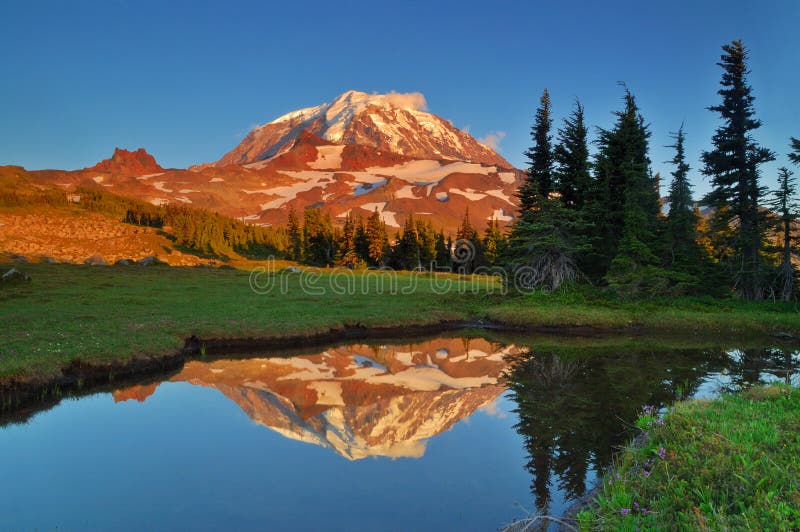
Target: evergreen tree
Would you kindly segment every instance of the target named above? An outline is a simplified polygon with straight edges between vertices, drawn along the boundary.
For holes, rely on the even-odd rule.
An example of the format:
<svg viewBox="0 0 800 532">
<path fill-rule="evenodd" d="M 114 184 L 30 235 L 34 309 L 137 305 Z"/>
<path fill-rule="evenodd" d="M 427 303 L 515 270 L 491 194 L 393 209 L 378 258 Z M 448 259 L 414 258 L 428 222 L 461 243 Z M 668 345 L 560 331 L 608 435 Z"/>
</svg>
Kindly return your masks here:
<svg viewBox="0 0 800 532">
<path fill-rule="evenodd" d="M 550 96 L 546 88 L 540 99 L 540 105 L 536 113 L 535 122 L 531 131 L 531 136 L 534 142 L 533 147 L 526 151 L 525 155 L 529 162 L 524 183 L 518 190 L 517 195 L 520 201 L 520 213 L 526 213 L 535 207 L 535 203 L 539 194 L 546 198 L 553 189 L 553 157 L 550 130 L 552 125 Z"/>
<path fill-rule="evenodd" d="M 370 263 L 369 255 L 369 245 L 367 237 L 367 233 L 363 218 L 359 214 L 355 218 L 356 222 L 355 223 L 356 228 L 355 233 L 355 243 L 356 253 L 361 261 L 365 265 Z"/>
<path fill-rule="evenodd" d="M 609 284 L 619 292 L 634 295 L 659 291 L 665 283 L 657 266 L 659 262 L 656 251 L 659 220 L 659 197 L 649 170 L 648 141 L 650 134 L 638 109 L 633 95 L 626 89 L 625 110 L 618 114 L 619 119 L 616 130 L 604 133 L 604 137 L 609 140 L 608 146 L 616 150 L 610 154 L 620 159 L 610 159 L 616 166 L 606 166 L 605 181 L 609 188 L 609 197 L 613 199 L 614 208 L 622 208 L 621 212 L 609 211 L 609 225 L 619 231 L 622 236 L 606 277 Z"/>
<path fill-rule="evenodd" d="M 482 262 L 482 253 L 481 244 L 477 232 L 470 222 L 469 215 L 469 207 L 467 206 L 465 210 L 464 218 L 456 234 L 456 242 L 453 251 L 453 262 L 457 264 L 458 270 L 462 273 L 472 273 Z"/>
<path fill-rule="evenodd" d="M 592 250 L 586 257 L 587 272 L 596 278 L 601 278 L 609 271 L 612 260 L 619 255 L 621 240 L 628 234 L 626 253 L 637 255 L 636 260 L 627 265 L 631 268 L 645 260 L 650 263 L 655 260 L 654 248 L 658 226 L 659 198 L 649 171 L 648 142 L 650 134 L 631 92 L 626 88 L 624 97 L 625 107 L 623 111 L 616 112 L 617 120 L 612 130 L 599 129 L 598 146 L 599 150 L 595 163 L 595 180 L 592 190 L 590 202 L 586 209 L 586 217 L 595 225 L 592 234 Z"/>
<path fill-rule="evenodd" d="M 790 170 L 782 166 L 779 170 L 779 188 L 773 192 L 774 196 L 771 205 L 777 215 L 774 224 L 781 238 L 781 243 L 779 247 L 781 259 L 777 272 L 775 287 L 776 295 L 783 301 L 790 301 L 793 297 L 797 273 L 792 263 L 792 258 L 796 255 L 798 238 L 793 235 L 792 228 L 796 225 L 798 218 L 797 186 Z"/>
<path fill-rule="evenodd" d="M 764 220 L 759 208 L 759 201 L 765 191 L 759 183 L 759 165 L 775 159 L 773 152 L 757 144 L 750 133 L 761 126 L 761 121 L 755 118 L 754 99 L 751 88 L 747 81 L 747 51 L 741 41 L 736 40 L 724 45 L 720 63 L 723 73 L 719 93 L 723 102 L 708 109 L 719 114 L 723 122 L 712 138 L 713 150 L 702 153 L 703 173 L 711 178 L 713 190 L 705 196 L 704 203 L 715 208 L 715 227 L 735 226 L 731 241 L 726 242 L 731 254 L 724 258 L 738 293 L 748 300 L 759 300 L 765 296 L 764 270 L 761 253 L 764 236 Z"/>
<path fill-rule="evenodd" d="M 449 239 L 446 240 L 442 231 L 440 231 L 436 236 L 435 242 L 436 258 L 435 257 L 437 268 L 441 269 L 450 268 L 452 264 L 451 248 Z"/>
<path fill-rule="evenodd" d="M 685 135 L 682 127 L 672 135 L 676 142 L 668 147 L 675 149 L 675 154 L 671 162 L 676 167 L 672 173 L 673 179 L 670 185 L 668 200 L 669 204 L 669 211 L 666 221 L 666 265 L 671 268 L 686 269 L 698 262 L 700 250 L 697 244 L 697 227 L 698 221 L 692 198 L 691 186 L 688 177 L 690 166 L 686 163 L 685 154 Z"/>
<path fill-rule="evenodd" d="M 335 242 L 333 229 L 329 213 L 324 213 L 319 209 L 308 209 L 304 211 L 304 224 L 303 228 L 304 256 L 305 260 L 310 264 L 318 266 L 329 266 L 333 264 L 335 257 Z"/>
<path fill-rule="evenodd" d="M 414 221 L 413 214 L 410 213 L 404 224 L 402 234 L 399 238 L 395 247 L 394 258 L 395 265 L 400 269 L 405 270 L 416 270 L 422 268 L 421 261 L 419 240 L 416 225 Z"/>
<path fill-rule="evenodd" d="M 303 249 L 302 232 L 296 212 L 294 208 L 290 208 L 288 219 L 288 235 L 289 239 L 287 252 L 288 256 L 291 260 L 300 261 L 304 259 L 302 255 Z"/>
<path fill-rule="evenodd" d="M 386 258 L 388 245 L 388 238 L 385 225 L 379 214 L 377 207 L 367 220 L 366 232 L 367 250 L 367 256 L 369 265 L 375 267 L 384 267 Z"/>
<path fill-rule="evenodd" d="M 572 209 L 582 210 L 586 203 L 590 191 L 591 181 L 587 131 L 584 121 L 584 110 L 580 102 L 576 100 L 574 109 L 569 117 L 565 118 L 563 127 L 558 130 L 558 142 L 554 151 L 554 159 L 557 165 L 555 173 L 557 184 L 557 190 L 565 207 Z"/>
<path fill-rule="evenodd" d="M 520 199 L 520 211 L 512 226 L 505 252 L 506 265 L 515 288 L 527 290 L 536 287 L 548 289 L 557 289 L 565 282 L 576 279 L 580 274 L 575 257 L 587 249 L 583 233 L 585 229 L 577 212 L 565 208 L 561 199 L 549 196 L 554 187 L 553 176 L 553 157 L 549 132 L 551 124 L 549 94 L 545 90 L 532 130 L 533 145 L 525 154 L 531 163 L 526 178 L 517 195 Z"/>
<path fill-rule="evenodd" d="M 356 231 L 356 222 L 349 213 L 346 217 L 338 247 L 336 265 L 352 269 L 358 268 L 363 265 L 362 261 L 357 252 Z"/>
<path fill-rule="evenodd" d="M 580 275 L 577 259 L 578 255 L 588 250 L 588 241 L 585 235 L 586 226 L 576 211 L 565 208 L 559 198 L 546 198 L 539 196 L 537 210 L 524 214 L 515 220 L 506 248 L 506 262 L 516 288 L 525 290 L 537 287 L 552 290 L 558 289 L 562 284 L 577 280 Z"/>
<path fill-rule="evenodd" d="M 422 267 L 426 269 L 430 268 L 432 264 L 436 259 L 436 234 L 430 221 L 426 221 L 419 219 L 415 222 L 419 241 L 420 253 L 420 262 Z"/>
<path fill-rule="evenodd" d="M 483 240 L 483 251 L 485 260 L 489 266 L 494 266 L 500 264 L 500 258 L 505 254 L 505 239 L 502 232 L 499 227 L 498 221 L 493 217 L 490 221 L 485 233 Z"/>
<path fill-rule="evenodd" d="M 788 155 L 789 159 L 796 165 L 800 165 L 800 140 L 794 137 L 790 137 L 790 152 Z"/>
</svg>

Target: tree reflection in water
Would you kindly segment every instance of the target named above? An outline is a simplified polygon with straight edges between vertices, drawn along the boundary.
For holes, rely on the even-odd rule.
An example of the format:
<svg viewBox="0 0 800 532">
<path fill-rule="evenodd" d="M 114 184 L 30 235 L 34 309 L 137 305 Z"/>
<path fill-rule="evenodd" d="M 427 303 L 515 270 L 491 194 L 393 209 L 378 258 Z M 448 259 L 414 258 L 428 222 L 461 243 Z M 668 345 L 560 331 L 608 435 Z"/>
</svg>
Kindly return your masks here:
<svg viewBox="0 0 800 532">
<path fill-rule="evenodd" d="M 539 513 L 547 513 L 550 506 L 553 486 L 564 493 L 566 498 L 579 498 L 586 492 L 587 475 L 590 468 L 599 474 L 610 465 L 613 453 L 632 435 L 629 430 L 644 404 L 660 407 L 694 392 L 708 374 L 719 371 L 727 365 L 728 359 L 723 351 L 669 351 L 610 352 L 594 349 L 575 351 L 542 352 L 534 350 L 511 363 L 507 383 L 517 407 L 519 422 L 515 428 L 523 436 L 528 458 L 527 468 L 532 476 L 531 490 Z"/>
</svg>

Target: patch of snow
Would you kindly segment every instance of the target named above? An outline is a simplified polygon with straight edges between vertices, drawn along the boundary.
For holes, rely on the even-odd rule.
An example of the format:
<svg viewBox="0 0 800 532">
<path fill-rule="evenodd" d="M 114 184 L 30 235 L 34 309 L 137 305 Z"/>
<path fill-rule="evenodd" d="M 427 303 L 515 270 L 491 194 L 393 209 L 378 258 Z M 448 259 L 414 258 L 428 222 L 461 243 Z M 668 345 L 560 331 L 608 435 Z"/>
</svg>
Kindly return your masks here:
<svg viewBox="0 0 800 532">
<path fill-rule="evenodd" d="M 505 215 L 504 209 L 496 209 L 490 217 L 486 218 L 490 220 L 493 218 L 498 221 L 502 221 L 509 222 L 513 220 L 513 216 Z"/>
<path fill-rule="evenodd" d="M 224 180 L 223 178 L 215 177 L 209 180 L 210 183 L 219 182 L 223 182 Z"/>
<path fill-rule="evenodd" d="M 502 182 L 508 184 L 513 184 L 515 181 L 515 174 L 512 172 L 499 172 L 498 175 Z"/>
<path fill-rule="evenodd" d="M 178 193 L 185 194 L 199 192 L 198 190 L 188 189 L 182 189 L 178 191 L 180 192 Z"/>
<path fill-rule="evenodd" d="M 381 220 L 382 219 L 386 225 L 390 227 L 399 228 L 400 226 L 396 219 L 396 212 L 388 211 L 385 210 L 380 213 Z"/>
<path fill-rule="evenodd" d="M 428 184 L 437 183 L 447 176 L 454 173 L 467 173 L 488 175 L 497 172 L 497 168 L 493 166 L 483 166 L 477 163 L 458 161 L 443 164 L 439 161 L 433 160 L 415 160 L 390 167 L 371 167 L 366 169 L 366 173 L 395 177 L 414 184 L 424 182 Z"/>
<path fill-rule="evenodd" d="M 395 193 L 395 199 L 420 199 L 414 195 L 413 190 L 413 185 L 405 185 Z"/>
<path fill-rule="evenodd" d="M 344 406 L 345 404 L 342 395 L 342 387 L 341 382 L 333 381 L 314 381 L 309 384 L 309 387 L 317 393 L 316 405 L 335 405 Z"/>
<path fill-rule="evenodd" d="M 164 186 L 166 182 L 164 181 L 160 181 L 153 183 L 153 187 L 159 191 L 168 192 L 168 193 L 173 192 L 171 189 L 168 189 Z"/>
<path fill-rule="evenodd" d="M 397 361 L 407 366 L 414 366 L 413 358 L 416 352 L 394 352 L 394 356 Z"/>
<path fill-rule="evenodd" d="M 102 176 L 96 176 L 92 178 L 96 183 L 102 183 L 104 179 L 104 177 Z"/>
<path fill-rule="evenodd" d="M 337 169 L 341 167 L 342 159 L 342 153 L 345 147 L 344 145 L 338 146 L 317 146 L 317 159 L 313 162 L 308 163 L 308 167 L 315 169 Z"/>
<path fill-rule="evenodd" d="M 156 206 L 160 206 L 167 205 L 169 204 L 169 200 L 162 198 L 154 198 L 149 200 L 150 203 Z"/>
<path fill-rule="evenodd" d="M 273 156 L 262 160 L 261 160 L 243 165 L 246 169 L 260 169 L 267 165 L 271 161 L 281 154 L 277 154 Z"/>
<path fill-rule="evenodd" d="M 176 196 L 175 199 L 183 203 L 192 203 L 191 199 L 185 196 Z"/>
<path fill-rule="evenodd" d="M 160 173 L 147 174 L 139 176 L 135 179 L 140 180 L 145 180 L 150 178 L 159 176 L 164 174 L 164 172 L 160 172 Z"/>
<path fill-rule="evenodd" d="M 487 197 L 487 195 L 483 193 L 474 192 L 473 189 L 462 190 L 458 188 L 450 188 L 449 191 L 450 194 L 457 194 L 462 195 L 472 201 L 477 201 Z"/>
<path fill-rule="evenodd" d="M 503 200 L 512 205 L 513 205 L 511 198 L 507 195 L 500 189 L 490 190 L 485 191 L 486 194 Z"/>
<path fill-rule="evenodd" d="M 386 206 L 388 202 L 374 202 L 372 203 L 361 204 L 361 208 L 370 212 L 374 212 L 376 208 L 380 214 Z"/>
<path fill-rule="evenodd" d="M 447 192 L 437 192 L 436 195 L 436 199 L 441 202 L 449 201 L 449 197 Z"/>
</svg>

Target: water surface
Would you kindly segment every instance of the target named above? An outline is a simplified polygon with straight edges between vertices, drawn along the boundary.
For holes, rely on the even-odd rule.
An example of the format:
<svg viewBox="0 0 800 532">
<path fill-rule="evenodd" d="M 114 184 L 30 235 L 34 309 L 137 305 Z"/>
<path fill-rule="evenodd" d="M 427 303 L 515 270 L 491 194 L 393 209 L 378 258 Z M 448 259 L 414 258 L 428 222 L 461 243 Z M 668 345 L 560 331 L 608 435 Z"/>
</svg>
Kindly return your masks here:
<svg viewBox="0 0 800 532">
<path fill-rule="evenodd" d="M 747 384 L 779 380 L 797 383 L 800 358 L 793 350 L 778 346 L 740 349 L 730 347 L 678 348 L 640 339 L 560 341 L 540 338 L 483 338 L 470 335 L 391 343 L 367 343 L 279 356 L 269 354 L 188 362 L 182 370 L 162 379 L 68 400 L 27 420 L 0 428 L 0 529 L 176 529 L 489 530 L 535 511 L 557 514 L 593 486 L 599 473 L 610 464 L 613 451 L 630 438 L 629 428 L 643 404 L 662 406 L 684 396 L 709 396 Z"/>
</svg>

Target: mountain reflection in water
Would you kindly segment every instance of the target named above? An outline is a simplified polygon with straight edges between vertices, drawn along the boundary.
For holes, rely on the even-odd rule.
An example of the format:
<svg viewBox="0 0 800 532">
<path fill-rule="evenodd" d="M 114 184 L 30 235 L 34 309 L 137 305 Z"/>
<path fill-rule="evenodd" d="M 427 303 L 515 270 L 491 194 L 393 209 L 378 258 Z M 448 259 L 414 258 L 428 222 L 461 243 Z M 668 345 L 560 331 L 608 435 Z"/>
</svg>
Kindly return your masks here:
<svg viewBox="0 0 800 532">
<path fill-rule="evenodd" d="M 169 380 L 216 389 L 233 402 L 255 422 L 291 439 L 328 448 L 351 461 L 368 457 L 421 458 L 429 441 L 481 409 L 490 413 L 502 396 L 507 404 L 506 412 L 517 416 L 515 428 L 521 442 L 520 453 L 526 454 L 525 467 L 530 475 L 532 504 L 539 513 L 563 511 L 564 502 L 583 496 L 612 461 L 613 453 L 631 437 L 630 429 L 643 405 L 665 406 L 683 397 L 707 396 L 753 384 L 778 381 L 796 384 L 799 359 L 796 351 L 772 347 L 755 349 L 698 348 L 686 349 L 647 347 L 647 343 L 620 345 L 588 342 L 547 347 L 524 341 L 495 342 L 481 338 L 441 338 L 405 345 L 352 345 L 326 349 L 320 353 L 291 356 L 189 362 Z M 113 395 L 115 401 L 145 400 L 156 391 L 157 383 L 118 390 Z"/>
<path fill-rule="evenodd" d="M 445 431 L 480 408 L 489 405 L 506 389 L 500 382 L 509 357 L 518 356 L 523 351 L 513 345 L 504 346 L 481 339 L 444 338 L 411 345 L 354 345 L 328 349 L 320 353 L 300 356 L 188 362 L 171 381 L 215 388 L 239 406 L 252 420 L 289 438 L 330 448 L 351 461 L 371 456 L 400 457 L 420 457 L 425 453 L 425 440 Z M 114 392 L 115 401 L 134 399 L 142 401 L 155 391 L 157 385 L 134 387 Z"/>
</svg>

